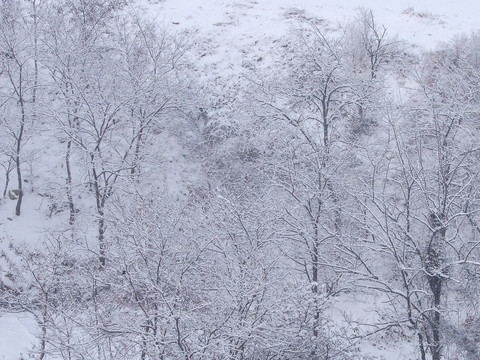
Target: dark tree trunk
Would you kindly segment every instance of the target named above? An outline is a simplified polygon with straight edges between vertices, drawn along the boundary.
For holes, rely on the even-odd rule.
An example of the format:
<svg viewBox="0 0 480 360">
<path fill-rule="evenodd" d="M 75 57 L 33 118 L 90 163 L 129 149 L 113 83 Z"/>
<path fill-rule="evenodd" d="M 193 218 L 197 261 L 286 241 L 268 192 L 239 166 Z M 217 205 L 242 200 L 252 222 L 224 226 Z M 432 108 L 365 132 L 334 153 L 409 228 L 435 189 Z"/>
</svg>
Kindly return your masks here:
<svg viewBox="0 0 480 360">
<path fill-rule="evenodd" d="M 104 267 L 106 263 L 106 254 L 105 237 L 104 239 L 105 233 L 105 222 L 103 209 L 99 209 L 101 210 L 98 210 L 99 219 L 98 226 L 99 226 L 98 231 L 99 253 L 99 260 L 102 267 Z"/>
<path fill-rule="evenodd" d="M 3 197 L 5 197 L 7 193 L 9 184 L 10 182 L 10 174 L 13 169 L 13 163 L 12 165 L 13 160 L 10 156 L 6 167 L 5 168 L 5 182 L 4 186 Z"/>
<path fill-rule="evenodd" d="M 95 156 L 92 152 L 91 157 L 92 174 L 94 182 L 94 186 L 96 205 L 98 217 L 98 233 L 99 255 L 99 261 L 102 267 L 104 267 L 106 263 L 106 256 L 105 233 L 105 226 L 104 209 L 106 200 L 108 196 L 108 183 L 104 184 L 105 188 L 101 191 L 99 182 L 100 180 L 96 167 L 95 162 Z"/>
<path fill-rule="evenodd" d="M 47 327 L 47 318 L 48 314 L 47 310 L 48 302 L 48 296 L 46 293 L 44 297 L 45 302 L 42 313 L 42 322 L 41 329 L 42 331 L 40 345 L 40 353 L 39 360 L 43 360 L 45 358 L 46 354 L 46 347 Z"/>
<path fill-rule="evenodd" d="M 445 243 L 446 229 L 443 223 L 445 216 L 441 213 L 431 213 L 429 223 L 433 230 L 432 236 L 427 248 L 426 259 L 426 267 L 428 278 L 428 282 L 433 298 L 433 313 L 430 319 L 430 325 L 432 333 L 432 342 L 430 348 L 432 356 L 432 360 L 440 360 L 442 347 L 441 344 L 441 314 L 440 312 L 443 280 L 445 257 Z"/>
<path fill-rule="evenodd" d="M 426 360 L 426 355 L 424 345 L 423 335 L 419 332 L 418 335 L 419 347 L 421 356 L 421 360 Z"/>
<path fill-rule="evenodd" d="M 72 188 L 72 179 L 70 163 L 70 157 L 71 151 L 72 141 L 70 138 L 67 143 L 67 151 L 66 153 L 65 160 L 67 176 L 66 183 L 67 181 L 67 200 L 68 198 L 70 216 L 69 217 L 69 225 L 73 225 L 75 221 L 76 212 L 73 199 Z"/>
<path fill-rule="evenodd" d="M 19 80 L 18 95 L 21 112 L 20 127 L 18 135 L 16 138 L 16 146 L 15 159 L 17 174 L 19 195 L 18 196 L 15 213 L 16 213 L 16 216 L 20 216 L 21 212 L 21 208 L 23 197 L 23 183 L 21 169 L 21 158 L 20 156 L 22 143 L 26 117 L 25 110 L 25 105 L 23 95 L 23 69 L 20 65 L 19 74 Z"/>
<path fill-rule="evenodd" d="M 24 129 L 24 114 L 23 103 L 22 106 L 22 122 L 21 122 L 19 134 L 17 138 L 16 151 L 15 159 L 17 175 L 18 183 L 18 188 L 19 192 L 16 207 L 16 211 L 15 209 L 16 216 L 20 216 L 21 212 L 21 208 L 23 197 L 23 184 L 21 168 L 21 159 L 20 154 L 23 135 Z"/>
</svg>

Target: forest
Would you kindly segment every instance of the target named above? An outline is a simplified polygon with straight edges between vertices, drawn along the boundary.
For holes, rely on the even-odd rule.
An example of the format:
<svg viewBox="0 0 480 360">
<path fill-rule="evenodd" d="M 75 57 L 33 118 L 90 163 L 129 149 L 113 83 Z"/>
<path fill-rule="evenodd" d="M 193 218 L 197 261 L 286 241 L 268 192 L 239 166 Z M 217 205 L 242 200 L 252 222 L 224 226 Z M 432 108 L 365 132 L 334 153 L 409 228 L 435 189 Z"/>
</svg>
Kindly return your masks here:
<svg viewBox="0 0 480 360">
<path fill-rule="evenodd" d="M 467 360 L 480 359 L 480 32 L 455 36 L 434 50 L 417 51 L 393 34 L 369 9 L 359 9 L 356 18 L 338 25 L 293 8 L 284 14 L 294 26 L 262 56 L 242 62 L 242 72 L 229 77 L 205 77 L 200 65 L 213 49 L 193 32 L 175 31 L 128 0 L 0 0 L 0 217 L 0 313 L 29 313 L 38 325 L 37 341 L 23 359 L 118 359 L 339 360 L 372 359 Z M 371 346 L 392 351 L 389 356 L 364 351 Z M 405 344 L 409 354 L 399 358 L 397 344 Z"/>
</svg>

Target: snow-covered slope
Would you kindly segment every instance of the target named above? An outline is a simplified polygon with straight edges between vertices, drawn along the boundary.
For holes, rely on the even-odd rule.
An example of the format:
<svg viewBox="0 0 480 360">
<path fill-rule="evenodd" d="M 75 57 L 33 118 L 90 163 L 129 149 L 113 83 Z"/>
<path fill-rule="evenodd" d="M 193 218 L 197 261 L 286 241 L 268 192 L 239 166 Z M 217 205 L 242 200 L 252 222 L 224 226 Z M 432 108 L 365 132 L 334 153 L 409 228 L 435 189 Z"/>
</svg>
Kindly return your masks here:
<svg viewBox="0 0 480 360">
<path fill-rule="evenodd" d="M 22 356 L 22 352 L 26 357 L 26 349 L 29 349 L 36 341 L 36 326 L 34 318 L 27 314 L 6 314 L 0 317 L 0 360 L 17 360 Z"/>
<path fill-rule="evenodd" d="M 142 0 L 143 6 L 148 6 L 158 19 L 181 29 L 196 29 L 199 33 L 216 41 L 221 41 L 224 48 L 241 49 L 249 39 L 253 41 L 269 39 L 284 34 L 289 27 L 285 20 L 285 14 L 289 9 L 296 8 L 318 17 L 334 22 L 345 22 L 353 17 L 357 8 L 373 9 L 378 19 L 389 29 L 391 34 L 399 34 L 400 38 L 429 49 L 435 47 L 438 43 L 449 39 L 453 34 L 475 30 L 478 26 L 477 14 L 480 10 L 480 3 L 464 0 L 454 2 L 446 0 L 428 0 L 416 1 L 406 0 L 392 1 L 370 0 L 338 0 L 332 1 L 322 0 L 318 1 L 306 0 L 262 0 L 226 1 L 218 0 L 196 1 L 182 0 L 150 1 Z M 223 62 L 228 62 L 235 53 L 229 52 L 230 56 L 223 57 Z"/>
<path fill-rule="evenodd" d="M 449 41 L 454 34 L 469 33 L 477 29 L 478 23 L 476 16 L 480 11 L 480 3 L 464 0 L 453 2 L 445 0 L 437 1 L 431 0 L 413 1 L 349 0 L 321 1 L 305 0 L 253 0 L 235 1 L 209 0 L 205 1 L 173 0 L 158 1 L 154 0 L 143 0 L 139 3 L 149 10 L 150 14 L 155 17 L 173 31 L 186 31 L 191 34 L 199 49 L 204 50 L 197 54 L 197 66 L 210 65 L 210 73 L 223 72 L 231 76 L 239 73 L 246 60 L 259 60 L 277 40 L 288 32 L 294 20 L 302 16 L 309 17 L 313 16 L 326 20 L 333 26 L 346 23 L 358 15 L 358 9 L 371 9 L 374 13 L 378 23 L 384 24 L 390 36 L 398 35 L 399 39 L 407 41 L 421 48 L 432 49 L 442 42 Z"/>
<path fill-rule="evenodd" d="M 137 0 L 138 5 L 171 31 L 185 34 L 192 47 L 190 54 L 200 84 L 215 94 L 215 102 L 222 104 L 224 111 L 233 99 L 241 101 L 242 78 L 250 78 L 257 75 L 251 70 L 261 70 L 266 73 L 277 71 L 275 63 L 282 52 L 282 41 L 288 33 L 298 26 L 298 20 L 316 18 L 322 19 L 325 28 L 336 29 L 340 26 L 344 26 L 358 18 L 361 10 L 372 10 L 377 24 L 385 26 L 388 37 L 396 37 L 407 42 L 412 52 L 418 53 L 422 50 L 432 50 L 444 42 L 450 41 L 455 35 L 464 33 L 468 34 L 480 28 L 475 15 L 480 12 L 480 4 L 465 0 L 455 2 L 427 0 L 413 2 L 409 0 L 390 1 L 374 0 L 237 0 L 224 1 L 220 0 L 192 1 L 186 0 Z"/>
</svg>

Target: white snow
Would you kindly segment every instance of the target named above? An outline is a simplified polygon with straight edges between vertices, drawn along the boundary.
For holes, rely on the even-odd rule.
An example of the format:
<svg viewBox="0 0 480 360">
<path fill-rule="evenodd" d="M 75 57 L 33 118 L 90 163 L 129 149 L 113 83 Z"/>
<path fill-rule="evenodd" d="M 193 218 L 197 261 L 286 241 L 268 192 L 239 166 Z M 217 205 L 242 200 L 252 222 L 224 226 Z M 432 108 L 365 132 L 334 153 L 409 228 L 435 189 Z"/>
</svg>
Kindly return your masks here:
<svg viewBox="0 0 480 360">
<path fill-rule="evenodd" d="M 243 0 L 233 1 L 211 0 L 201 1 L 181 0 L 158 2 L 142 0 L 142 5 L 150 7 L 150 12 L 172 29 L 196 29 L 200 34 L 214 39 L 218 37 L 224 45 L 238 48 L 242 43 L 237 40 L 254 39 L 259 40 L 270 37 L 282 36 L 289 28 L 283 17 L 288 9 L 296 8 L 318 17 L 328 20 L 332 23 L 345 22 L 354 17 L 357 9 L 362 8 L 373 10 L 378 20 L 385 25 L 391 34 L 399 34 L 400 38 L 407 40 L 428 49 L 433 49 L 439 42 L 448 41 L 453 34 L 475 31 L 479 27 L 477 17 L 480 10 L 480 3 L 467 0 L 452 1 L 446 0 L 427 0 L 415 1 L 403 0 L 393 1 L 371 0 L 337 0 L 333 1 L 323 0 Z M 228 57 L 223 60 L 228 62 Z"/>
<path fill-rule="evenodd" d="M 36 335 L 37 331 L 35 319 L 30 314 L 24 313 L 12 313 L 0 315 L 0 360 L 19 360 L 23 355 L 26 360 L 27 356 L 27 352 L 33 345 L 37 343 Z"/>
</svg>

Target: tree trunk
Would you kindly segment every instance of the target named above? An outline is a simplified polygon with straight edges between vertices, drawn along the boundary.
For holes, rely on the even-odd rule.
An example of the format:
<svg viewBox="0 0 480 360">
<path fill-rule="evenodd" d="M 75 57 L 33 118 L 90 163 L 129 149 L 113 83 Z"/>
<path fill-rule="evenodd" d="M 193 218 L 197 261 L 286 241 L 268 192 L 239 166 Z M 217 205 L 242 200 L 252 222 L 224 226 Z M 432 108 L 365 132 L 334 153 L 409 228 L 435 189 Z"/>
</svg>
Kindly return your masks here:
<svg viewBox="0 0 480 360">
<path fill-rule="evenodd" d="M 21 168 L 21 159 L 20 157 L 21 143 L 23 132 L 24 127 L 23 122 L 22 122 L 20 130 L 20 134 L 17 140 L 16 156 L 15 159 L 17 175 L 18 183 L 18 188 L 19 192 L 15 212 L 16 216 L 20 216 L 21 212 L 21 208 L 23 197 L 23 184 Z"/>
<path fill-rule="evenodd" d="M 17 174 L 18 183 L 18 187 L 19 193 L 15 212 L 16 216 L 20 216 L 21 212 L 21 208 L 23 197 L 23 183 L 21 169 L 21 159 L 20 155 L 23 136 L 25 124 L 25 106 L 23 96 L 23 78 L 23 70 L 20 66 L 19 87 L 18 94 L 21 112 L 21 116 L 20 127 L 18 135 L 16 138 L 16 148 L 15 159 Z"/>
<path fill-rule="evenodd" d="M 98 232 L 99 254 L 99 261 L 103 269 L 106 263 L 106 259 L 105 232 L 105 227 L 104 208 L 107 196 L 108 196 L 108 184 L 105 184 L 105 189 L 101 191 L 99 183 L 99 178 L 95 164 L 95 156 L 93 153 L 89 156 L 91 157 L 92 174 L 94 182 L 94 186 L 96 205 L 98 217 Z"/>
<path fill-rule="evenodd" d="M 32 91 L 33 114 L 33 118 L 36 119 L 36 111 L 37 111 L 36 107 L 37 99 L 38 77 L 38 27 L 37 4 L 37 0 L 32 1 L 33 10 L 33 14 L 34 36 L 34 85 Z"/>
<path fill-rule="evenodd" d="M 421 356 L 421 360 L 426 360 L 426 355 L 424 345 L 423 337 L 421 333 L 419 332 L 418 331 L 418 335 L 419 347 Z"/>
<path fill-rule="evenodd" d="M 314 301 L 315 305 L 314 316 L 313 335 L 315 339 L 319 336 L 318 326 L 318 322 L 320 317 L 320 311 L 318 307 L 318 300 L 317 298 L 319 290 L 318 285 L 318 257 L 319 257 L 317 244 L 315 243 L 313 247 L 312 264 L 312 279 L 313 283 L 312 290 L 315 298 Z"/>
<path fill-rule="evenodd" d="M 98 227 L 99 225 L 98 231 L 99 253 L 100 254 L 99 259 L 101 266 L 104 267 L 106 263 L 106 249 L 104 236 L 105 234 L 105 224 L 104 213 L 103 209 L 99 209 L 98 212 L 99 218 Z"/>
<path fill-rule="evenodd" d="M 4 186 L 3 197 L 5 197 L 7 193 L 9 184 L 10 182 L 10 174 L 13 169 L 12 165 L 12 159 L 10 156 L 6 167 L 5 168 L 5 182 Z"/>
<path fill-rule="evenodd" d="M 76 212 L 73 200 L 72 187 L 72 179 L 70 163 L 70 157 L 71 151 L 72 141 L 70 138 L 67 143 L 67 150 L 65 158 L 65 160 L 67 176 L 66 183 L 67 181 L 67 197 L 69 205 L 69 210 L 70 214 L 69 219 L 69 225 L 73 225 L 75 221 Z"/>
<path fill-rule="evenodd" d="M 442 347 L 441 344 L 441 315 L 440 311 L 442 291 L 443 280 L 442 276 L 444 272 L 443 266 L 445 262 L 445 241 L 446 229 L 443 223 L 445 216 L 441 213 L 431 213 L 429 221 L 430 225 L 434 230 L 430 241 L 427 248 L 426 261 L 426 267 L 428 278 L 428 282 L 433 298 L 433 317 L 430 318 L 430 325 L 432 332 L 432 342 L 430 346 L 432 356 L 432 360 L 440 360 Z"/>
<path fill-rule="evenodd" d="M 48 296 L 45 292 L 44 297 L 45 303 L 43 308 L 42 315 L 42 323 L 41 328 L 42 332 L 41 336 L 40 351 L 39 360 L 43 360 L 45 358 L 46 354 L 46 346 L 47 326 L 47 317 L 48 313 L 47 312 L 48 300 Z"/>
</svg>

